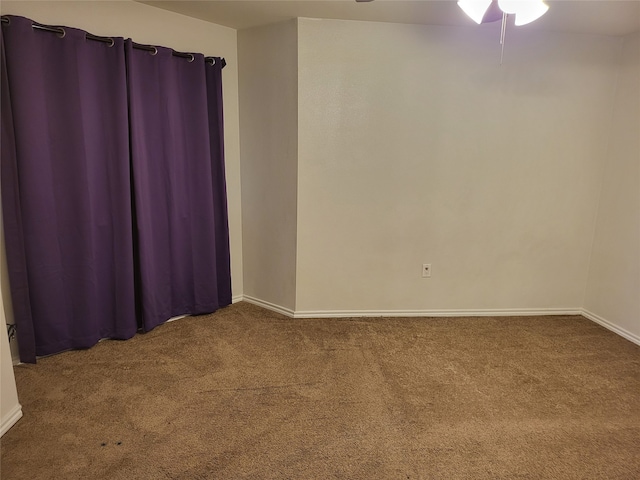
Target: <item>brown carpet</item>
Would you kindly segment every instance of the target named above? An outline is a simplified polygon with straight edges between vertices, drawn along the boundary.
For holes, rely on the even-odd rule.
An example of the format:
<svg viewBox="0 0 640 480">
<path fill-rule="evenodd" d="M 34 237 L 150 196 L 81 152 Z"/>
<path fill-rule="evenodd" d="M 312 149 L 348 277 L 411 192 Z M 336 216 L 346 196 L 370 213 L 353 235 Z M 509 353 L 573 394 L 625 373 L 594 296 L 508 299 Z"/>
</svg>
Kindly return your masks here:
<svg viewBox="0 0 640 480">
<path fill-rule="evenodd" d="M 1 479 L 460 479 L 640 479 L 640 348 L 581 317 L 453 318 L 402 318 L 293 320 L 242 302 L 208 316 L 193 317 L 166 324 L 128 341 L 104 341 L 90 350 L 68 352 L 15 368 L 24 417 L 1 439 Z"/>
</svg>

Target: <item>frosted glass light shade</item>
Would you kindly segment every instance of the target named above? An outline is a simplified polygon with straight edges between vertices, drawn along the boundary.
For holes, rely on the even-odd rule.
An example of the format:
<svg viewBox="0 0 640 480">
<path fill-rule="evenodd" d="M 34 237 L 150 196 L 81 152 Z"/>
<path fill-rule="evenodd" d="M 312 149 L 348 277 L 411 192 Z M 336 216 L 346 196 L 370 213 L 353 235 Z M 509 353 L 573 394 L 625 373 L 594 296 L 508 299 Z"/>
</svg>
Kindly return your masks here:
<svg viewBox="0 0 640 480">
<path fill-rule="evenodd" d="M 460 8 L 473 20 L 477 23 L 481 24 L 484 16 L 493 0 L 459 0 L 457 3 Z"/>
<path fill-rule="evenodd" d="M 498 4 L 501 10 L 508 14 L 515 14 L 515 25 L 519 26 L 527 24 L 542 16 L 550 8 L 541 0 L 498 0 Z"/>
</svg>

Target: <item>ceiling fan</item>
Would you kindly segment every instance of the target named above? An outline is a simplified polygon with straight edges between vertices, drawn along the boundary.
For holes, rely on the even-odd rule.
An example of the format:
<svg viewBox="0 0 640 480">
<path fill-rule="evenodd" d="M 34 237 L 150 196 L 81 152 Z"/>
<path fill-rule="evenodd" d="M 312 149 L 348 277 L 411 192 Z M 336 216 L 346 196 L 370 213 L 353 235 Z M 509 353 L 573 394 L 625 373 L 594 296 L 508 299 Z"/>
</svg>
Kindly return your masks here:
<svg viewBox="0 0 640 480">
<path fill-rule="evenodd" d="M 537 19 L 547 12 L 549 6 L 545 4 L 543 0 L 460 0 L 456 3 L 466 14 L 478 24 L 491 22 L 499 20 L 506 15 L 515 15 L 515 25 L 518 26 L 527 24 Z"/>
<path fill-rule="evenodd" d="M 545 4 L 543 0 L 458 0 L 457 5 L 473 20 L 479 24 L 493 22 L 502 19 L 500 39 L 501 49 L 500 65 L 503 61 L 507 21 L 509 15 L 515 15 L 514 23 L 517 26 L 525 25 L 539 18 L 547 12 L 549 6 Z"/>
<path fill-rule="evenodd" d="M 500 42 L 502 46 L 502 50 L 500 63 L 502 64 L 507 21 L 509 15 L 515 15 L 514 23 L 517 26 L 525 25 L 539 18 L 546 13 L 549 7 L 543 0 L 458 0 L 457 4 L 468 16 L 478 24 L 482 24 L 502 20 L 502 24 Z M 370 2 L 374 0 L 355 0 L 359 3 Z"/>
<path fill-rule="evenodd" d="M 515 25 L 524 25 L 533 21 L 542 16 L 550 8 L 541 0 L 458 0 L 457 4 L 466 14 L 478 24 L 487 23 L 499 20 L 506 14 L 511 14 L 515 15 Z M 354 0 L 359 3 L 367 3 L 374 0 Z"/>
</svg>

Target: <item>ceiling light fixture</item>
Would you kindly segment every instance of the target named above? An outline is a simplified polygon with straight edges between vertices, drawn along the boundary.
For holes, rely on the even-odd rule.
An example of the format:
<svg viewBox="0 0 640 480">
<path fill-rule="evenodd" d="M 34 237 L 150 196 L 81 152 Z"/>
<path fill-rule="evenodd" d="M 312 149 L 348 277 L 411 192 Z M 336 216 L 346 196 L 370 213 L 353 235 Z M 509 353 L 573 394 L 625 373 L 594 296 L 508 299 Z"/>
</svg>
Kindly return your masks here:
<svg viewBox="0 0 640 480">
<path fill-rule="evenodd" d="M 528 24 L 539 18 L 547 12 L 549 6 L 545 4 L 543 0 L 459 0 L 456 4 L 473 20 L 479 24 L 491 22 L 502 19 L 502 24 L 500 40 L 502 47 L 500 64 L 502 64 L 506 31 L 506 24 L 508 15 L 515 15 L 515 25 L 519 26 Z"/>
<path fill-rule="evenodd" d="M 515 15 L 515 25 L 519 26 L 527 24 L 542 16 L 550 8 L 541 0 L 460 0 L 456 3 L 469 17 L 479 24 L 499 20 L 502 14 L 511 14 Z M 495 15 L 497 11 L 499 16 Z"/>
<path fill-rule="evenodd" d="M 499 8 L 506 14 L 515 14 L 515 25 L 518 26 L 524 25 L 530 23 L 539 18 L 546 13 L 549 8 L 542 0 L 498 0 Z"/>
</svg>

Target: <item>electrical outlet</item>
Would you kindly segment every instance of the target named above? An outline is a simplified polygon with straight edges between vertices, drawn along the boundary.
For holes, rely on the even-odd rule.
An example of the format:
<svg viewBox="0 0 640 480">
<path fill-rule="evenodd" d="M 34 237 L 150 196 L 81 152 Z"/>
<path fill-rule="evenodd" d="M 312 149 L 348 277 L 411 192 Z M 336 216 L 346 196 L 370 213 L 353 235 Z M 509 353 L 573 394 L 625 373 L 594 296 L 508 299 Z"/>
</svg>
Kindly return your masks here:
<svg viewBox="0 0 640 480">
<path fill-rule="evenodd" d="M 431 264 L 423 264 L 422 267 L 422 277 L 431 277 Z"/>
</svg>

